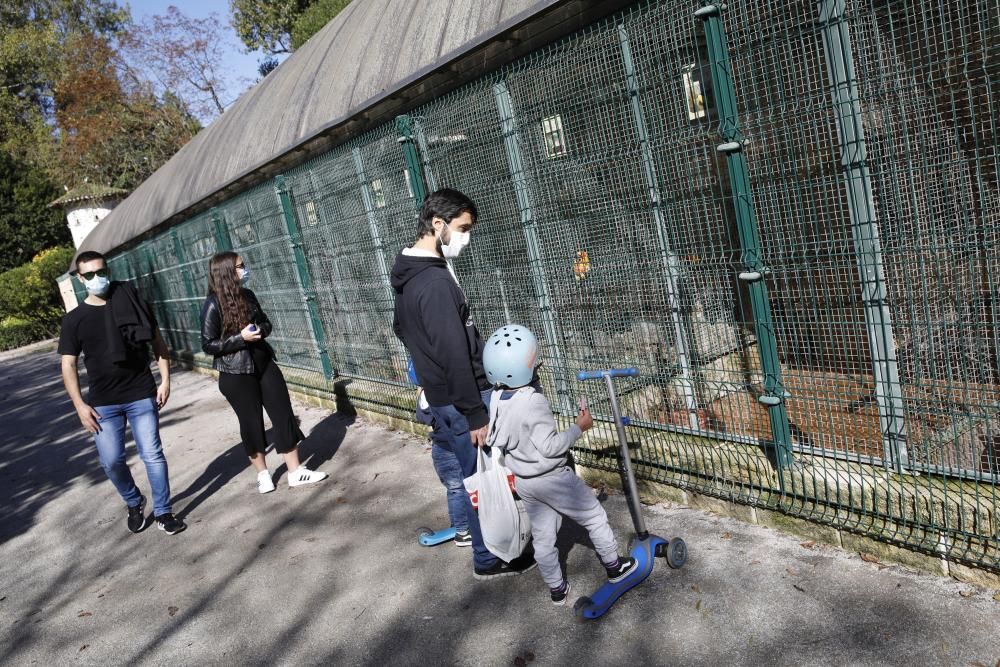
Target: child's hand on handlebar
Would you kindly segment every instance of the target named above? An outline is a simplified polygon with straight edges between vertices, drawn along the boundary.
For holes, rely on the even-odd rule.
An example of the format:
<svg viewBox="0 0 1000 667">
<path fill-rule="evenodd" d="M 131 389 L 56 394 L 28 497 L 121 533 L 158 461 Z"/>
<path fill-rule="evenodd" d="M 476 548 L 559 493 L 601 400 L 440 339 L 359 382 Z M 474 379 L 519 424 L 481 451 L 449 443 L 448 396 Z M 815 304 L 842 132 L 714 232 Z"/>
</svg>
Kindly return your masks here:
<svg viewBox="0 0 1000 667">
<path fill-rule="evenodd" d="M 577 417 L 575 421 L 576 425 L 584 432 L 590 429 L 593 425 L 593 418 L 589 410 L 586 398 L 585 397 L 580 399 L 579 404 L 580 409 Z"/>
</svg>

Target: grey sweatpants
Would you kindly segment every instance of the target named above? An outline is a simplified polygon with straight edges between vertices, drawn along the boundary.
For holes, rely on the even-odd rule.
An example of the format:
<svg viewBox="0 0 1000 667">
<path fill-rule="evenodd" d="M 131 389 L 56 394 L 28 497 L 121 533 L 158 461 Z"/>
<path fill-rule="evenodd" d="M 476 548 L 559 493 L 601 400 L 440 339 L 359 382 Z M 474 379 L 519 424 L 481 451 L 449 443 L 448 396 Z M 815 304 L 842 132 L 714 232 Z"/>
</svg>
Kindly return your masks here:
<svg viewBox="0 0 1000 667">
<path fill-rule="evenodd" d="M 516 478 L 517 493 L 524 502 L 531 524 L 536 562 L 546 584 L 552 589 L 559 587 L 563 580 L 556 540 L 563 516 L 568 517 L 587 530 L 602 563 L 614 563 L 618 558 L 618 546 L 605 511 L 598 501 L 593 491 L 568 466 L 561 466 L 548 473 L 534 478 Z"/>
</svg>

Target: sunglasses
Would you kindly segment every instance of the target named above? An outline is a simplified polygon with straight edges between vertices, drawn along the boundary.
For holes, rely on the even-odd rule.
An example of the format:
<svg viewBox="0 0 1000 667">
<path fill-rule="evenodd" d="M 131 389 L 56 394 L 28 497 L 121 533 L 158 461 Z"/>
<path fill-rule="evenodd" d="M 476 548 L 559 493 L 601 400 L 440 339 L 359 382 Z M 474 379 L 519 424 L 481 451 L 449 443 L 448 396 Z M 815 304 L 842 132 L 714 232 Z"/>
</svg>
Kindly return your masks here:
<svg viewBox="0 0 1000 667">
<path fill-rule="evenodd" d="M 95 276 L 104 277 L 108 277 L 108 271 L 106 268 L 102 268 L 95 271 L 87 272 L 79 274 L 86 280 L 92 280 Z"/>
</svg>

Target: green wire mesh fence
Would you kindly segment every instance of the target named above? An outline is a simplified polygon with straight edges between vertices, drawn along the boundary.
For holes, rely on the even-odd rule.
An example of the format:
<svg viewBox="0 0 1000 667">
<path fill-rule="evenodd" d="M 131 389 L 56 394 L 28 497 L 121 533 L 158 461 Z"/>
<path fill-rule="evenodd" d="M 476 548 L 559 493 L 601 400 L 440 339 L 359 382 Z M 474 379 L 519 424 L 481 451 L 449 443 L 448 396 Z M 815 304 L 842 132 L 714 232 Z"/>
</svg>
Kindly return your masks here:
<svg viewBox="0 0 1000 667">
<path fill-rule="evenodd" d="M 392 334 L 393 294 L 388 277 L 395 255 L 414 240 L 416 213 L 425 191 L 451 186 L 470 194 L 482 211 L 470 248 L 453 266 L 484 334 L 509 321 L 532 327 L 543 345 L 542 380 L 555 408 L 568 419 L 584 394 L 602 421 L 577 448 L 579 464 L 614 471 L 617 464 L 606 396 L 574 379 L 580 369 L 636 365 L 642 374 L 619 385 L 640 477 L 787 513 L 989 569 L 1000 570 L 998 479 L 1000 472 L 1000 333 L 998 329 L 1000 196 L 997 132 L 1000 109 L 1000 13 L 990 3 L 842 0 L 710 4 L 662 0 L 638 5 L 360 136 L 112 258 L 114 275 L 134 279 L 153 304 L 170 346 L 199 358 L 198 322 L 209 256 L 221 248 L 237 250 L 252 269 L 252 286 L 276 326 L 271 340 L 292 383 L 330 392 L 337 381 L 360 406 L 400 418 L 411 414 L 414 390 L 405 383 L 406 351 Z"/>
</svg>

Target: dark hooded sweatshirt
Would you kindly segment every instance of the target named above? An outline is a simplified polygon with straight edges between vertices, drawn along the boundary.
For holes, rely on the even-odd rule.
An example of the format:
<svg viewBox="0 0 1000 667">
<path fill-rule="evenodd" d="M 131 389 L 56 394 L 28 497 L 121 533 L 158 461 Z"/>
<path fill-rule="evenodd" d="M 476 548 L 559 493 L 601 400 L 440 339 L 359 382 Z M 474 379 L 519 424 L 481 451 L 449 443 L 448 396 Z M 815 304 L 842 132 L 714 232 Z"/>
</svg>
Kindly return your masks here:
<svg viewBox="0 0 1000 667">
<path fill-rule="evenodd" d="M 430 405 L 436 407 L 452 405 L 467 418 L 472 431 L 486 425 L 490 420 L 480 392 L 490 388 L 482 364 L 483 341 L 473 322 L 466 297 L 450 273 L 444 258 L 412 256 L 399 254 L 392 269 L 391 282 L 395 295 L 394 332 L 407 348 L 413 361 L 415 371 Z"/>
</svg>

